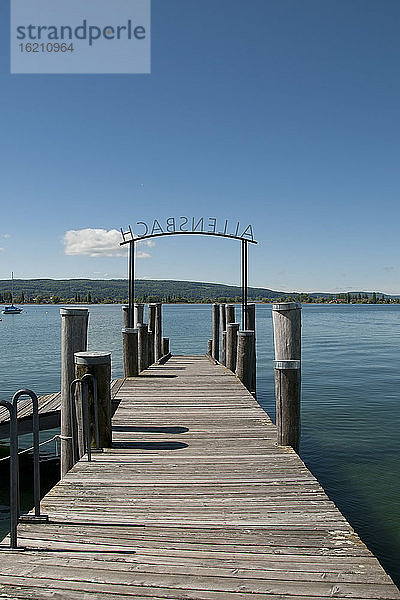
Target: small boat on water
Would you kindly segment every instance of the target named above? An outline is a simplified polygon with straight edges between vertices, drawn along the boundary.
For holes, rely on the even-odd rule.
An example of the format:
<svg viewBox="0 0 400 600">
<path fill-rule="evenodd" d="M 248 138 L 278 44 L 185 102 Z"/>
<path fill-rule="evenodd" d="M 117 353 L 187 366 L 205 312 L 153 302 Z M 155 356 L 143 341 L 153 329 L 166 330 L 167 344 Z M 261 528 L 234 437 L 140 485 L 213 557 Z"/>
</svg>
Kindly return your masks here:
<svg viewBox="0 0 400 600">
<path fill-rule="evenodd" d="M 23 309 L 14 305 L 13 301 L 14 293 L 14 288 L 13 271 L 12 273 L 12 278 L 11 276 L 12 282 L 11 305 L 7 306 L 6 305 L 2 311 L 2 314 L 6 315 L 7 314 L 19 314 L 21 313 Z"/>
<path fill-rule="evenodd" d="M 17 307 L 12 304 L 12 305 L 7 306 L 2 310 L 2 314 L 19 314 L 21 313 L 23 309 L 19 307 Z"/>
</svg>

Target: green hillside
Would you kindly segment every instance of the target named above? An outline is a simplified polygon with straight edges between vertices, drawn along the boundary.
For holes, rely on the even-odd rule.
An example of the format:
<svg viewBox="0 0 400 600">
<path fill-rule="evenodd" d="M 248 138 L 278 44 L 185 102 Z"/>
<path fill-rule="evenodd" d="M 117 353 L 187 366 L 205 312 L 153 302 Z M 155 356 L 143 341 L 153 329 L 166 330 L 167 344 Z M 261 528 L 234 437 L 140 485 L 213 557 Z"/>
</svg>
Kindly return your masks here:
<svg viewBox="0 0 400 600">
<path fill-rule="evenodd" d="M 81 279 L 60 280 L 48 279 L 36 279 L 26 280 L 16 279 L 14 283 L 14 299 L 16 303 L 34 302 L 39 303 L 92 303 L 126 303 L 128 299 L 128 283 L 126 279 L 103 280 Z M 188 302 L 192 303 L 231 302 L 241 302 L 241 287 L 221 284 L 184 281 L 163 280 L 135 280 L 135 300 L 141 302 L 152 302 L 159 301 L 171 303 Z M 248 301 L 260 301 L 293 300 L 305 303 L 312 302 L 378 303 L 399 303 L 399 297 L 380 294 L 373 292 L 349 292 L 340 294 L 318 293 L 279 292 L 265 288 L 254 288 L 250 287 L 248 291 Z M 7 280 L 0 280 L 0 304 L 11 303 L 11 282 Z"/>
<path fill-rule="evenodd" d="M 82 301 L 88 297 L 93 301 L 101 301 L 126 302 L 128 295 L 128 281 L 123 279 L 107 280 L 75 279 L 67 280 L 42 279 L 22 280 L 17 278 L 14 282 L 14 296 L 21 301 L 22 293 L 24 301 L 30 301 L 39 299 L 56 301 L 60 300 L 75 300 Z M 194 302 L 203 302 L 226 299 L 230 300 L 241 299 L 241 288 L 237 286 L 231 286 L 220 284 L 165 280 L 135 280 L 135 296 L 138 301 L 159 301 L 176 302 L 183 300 Z M 261 300 L 265 298 L 276 298 L 282 295 L 278 292 L 262 288 L 249 288 L 249 300 Z M 0 280 L 0 291 L 1 301 L 6 301 L 11 291 L 11 284 L 9 280 Z"/>
</svg>

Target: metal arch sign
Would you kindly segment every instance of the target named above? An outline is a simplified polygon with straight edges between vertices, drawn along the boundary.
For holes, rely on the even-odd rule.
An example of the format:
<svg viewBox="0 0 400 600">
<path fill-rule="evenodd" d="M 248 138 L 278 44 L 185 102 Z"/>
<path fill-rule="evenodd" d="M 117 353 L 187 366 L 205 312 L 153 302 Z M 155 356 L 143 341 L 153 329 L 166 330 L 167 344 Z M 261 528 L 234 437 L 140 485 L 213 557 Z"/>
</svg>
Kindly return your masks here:
<svg viewBox="0 0 400 600">
<path fill-rule="evenodd" d="M 219 220 L 214 217 L 195 217 L 182 216 L 178 217 L 169 217 L 165 219 L 154 219 L 151 221 L 137 221 L 135 229 L 139 231 L 135 236 L 130 226 L 125 233 L 121 228 L 121 232 L 123 239 L 121 245 L 151 238 L 170 235 L 194 234 L 206 235 L 229 238 L 256 244 L 258 243 L 254 238 L 254 230 L 251 224 L 244 225 L 238 221 L 233 221 L 230 219 L 225 219 Z"/>
<path fill-rule="evenodd" d="M 135 261 L 135 243 L 145 239 L 174 235 L 203 235 L 220 237 L 239 240 L 241 244 L 242 317 L 243 330 L 246 328 L 247 318 L 248 274 L 248 243 L 255 244 L 259 243 L 254 239 L 254 233 L 252 224 L 243 225 L 238 221 L 227 219 L 219 220 L 214 217 L 193 217 L 181 216 L 179 217 L 169 217 L 165 219 L 154 219 L 148 222 L 144 221 L 139 221 L 135 223 L 140 232 L 134 235 L 131 226 L 125 232 L 121 229 L 122 241 L 119 245 L 129 244 L 129 301 L 128 324 L 129 328 L 134 327 L 133 310 L 134 303 Z"/>
</svg>

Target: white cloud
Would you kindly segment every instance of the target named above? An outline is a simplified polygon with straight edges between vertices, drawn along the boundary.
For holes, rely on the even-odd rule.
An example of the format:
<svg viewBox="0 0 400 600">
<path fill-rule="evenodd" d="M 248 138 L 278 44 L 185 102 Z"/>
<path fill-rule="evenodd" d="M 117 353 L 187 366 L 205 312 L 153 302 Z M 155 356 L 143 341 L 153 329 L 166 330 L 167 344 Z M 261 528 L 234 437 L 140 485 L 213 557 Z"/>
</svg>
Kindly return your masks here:
<svg viewBox="0 0 400 600">
<path fill-rule="evenodd" d="M 87 255 L 93 257 L 103 256 L 110 257 L 119 257 L 126 256 L 127 248 L 120 246 L 121 238 L 121 232 L 115 229 L 110 230 L 86 228 L 79 230 L 68 230 L 65 234 L 63 239 L 64 247 L 64 253 L 67 255 Z M 149 258 L 151 255 L 140 250 L 136 252 L 136 258 Z M 149 243 L 139 242 L 135 245 L 145 245 L 152 248 L 155 244 L 149 241 Z"/>
<path fill-rule="evenodd" d="M 0 238 L 4 239 L 8 239 L 11 238 L 11 235 L 6 233 L 7 234 L 0 234 Z"/>
<path fill-rule="evenodd" d="M 3 251 L 5 251 L 5 248 L 4 247 L 0 247 L 0 252 Z"/>
</svg>

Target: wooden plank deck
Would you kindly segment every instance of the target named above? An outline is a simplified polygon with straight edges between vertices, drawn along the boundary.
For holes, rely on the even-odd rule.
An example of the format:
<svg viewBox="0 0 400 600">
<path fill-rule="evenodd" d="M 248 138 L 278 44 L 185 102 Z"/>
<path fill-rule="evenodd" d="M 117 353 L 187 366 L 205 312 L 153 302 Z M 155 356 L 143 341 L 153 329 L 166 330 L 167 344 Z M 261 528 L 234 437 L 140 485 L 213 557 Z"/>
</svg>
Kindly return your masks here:
<svg viewBox="0 0 400 600">
<path fill-rule="evenodd" d="M 45 525 L 20 524 L 19 541 L 27 549 L 23 552 L 1 551 L 0 598 L 14 599 L 123 600 L 167 599 L 218 600 L 321 600 L 330 598 L 377 599 L 400 599 L 399 591 L 293 451 L 275 446 L 275 428 L 265 413 L 235 377 L 223 367 L 213 365 L 204 357 L 174 357 L 162 366 L 153 366 L 138 378 L 127 379 L 117 393 L 121 401 L 113 420 L 113 448 L 94 456 L 94 462 L 80 461 L 63 480 L 43 500 L 43 509 L 52 521 Z"/>
</svg>

